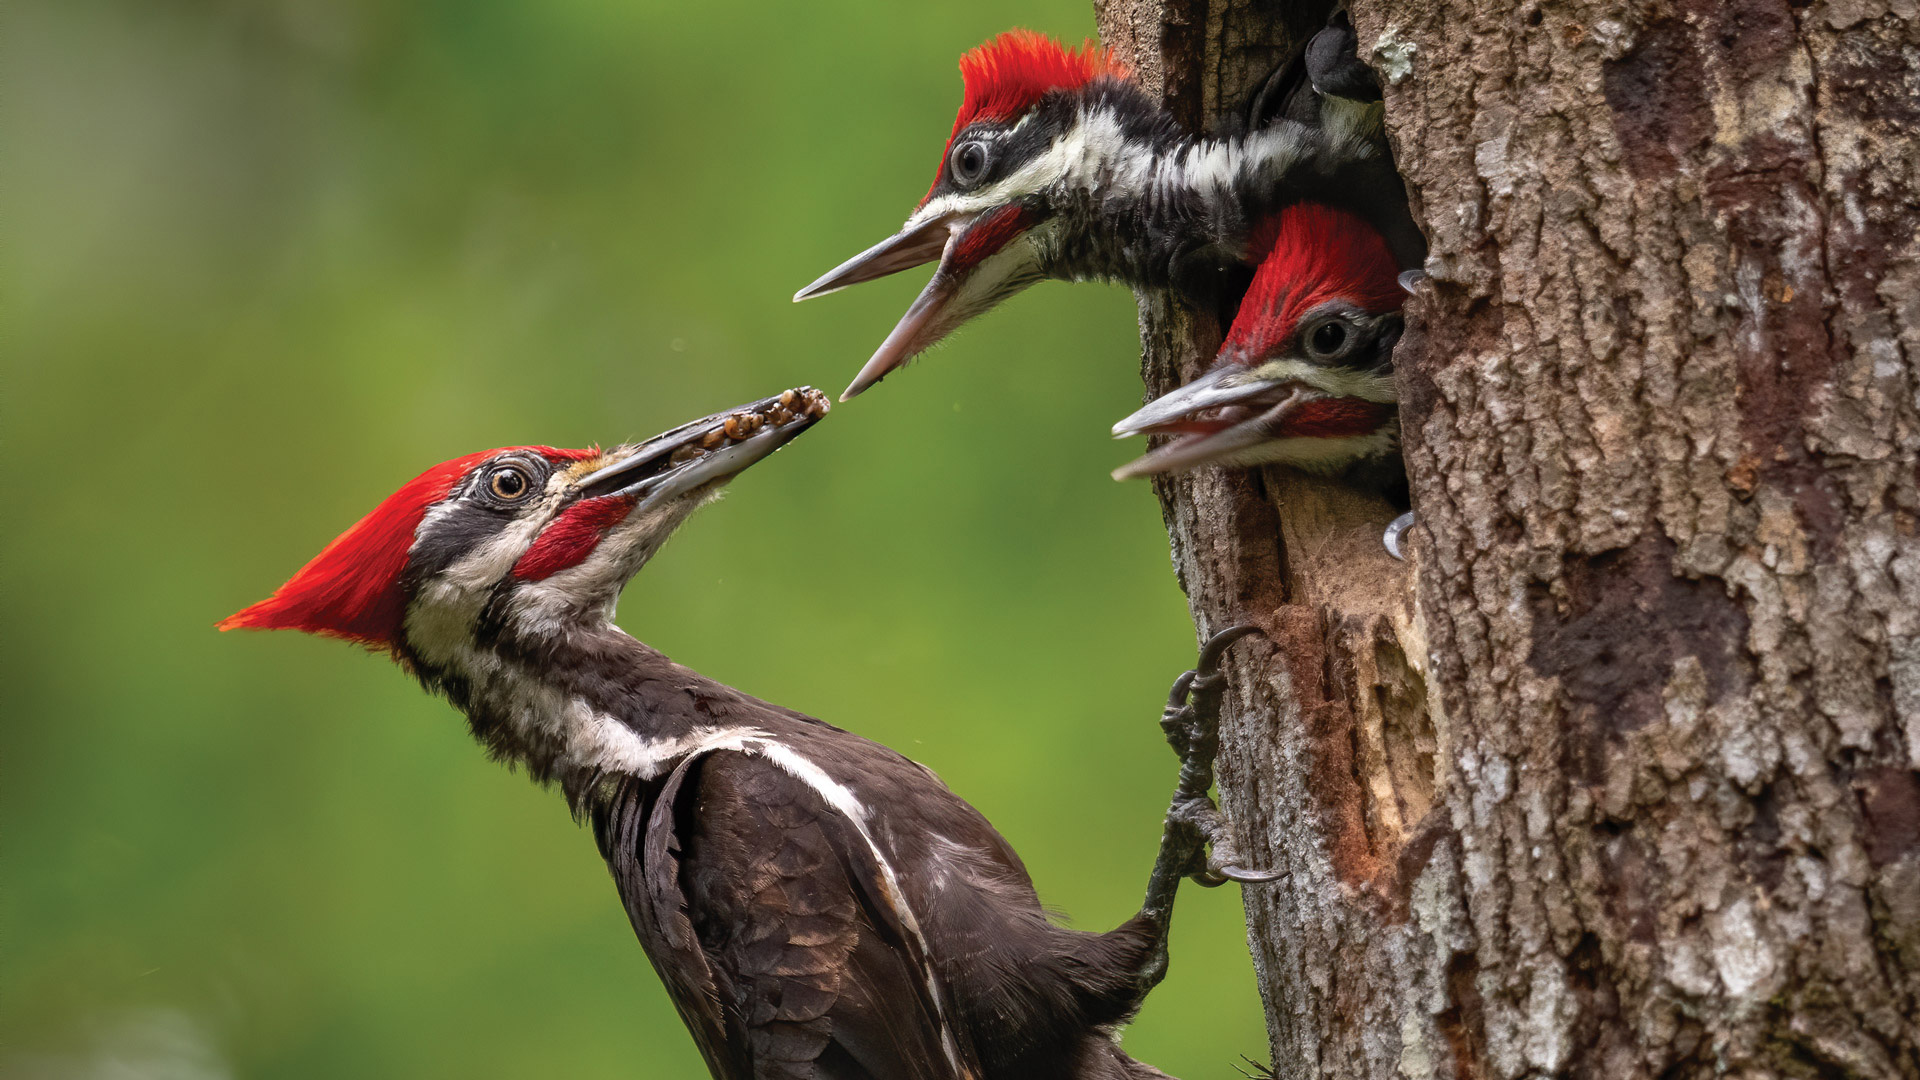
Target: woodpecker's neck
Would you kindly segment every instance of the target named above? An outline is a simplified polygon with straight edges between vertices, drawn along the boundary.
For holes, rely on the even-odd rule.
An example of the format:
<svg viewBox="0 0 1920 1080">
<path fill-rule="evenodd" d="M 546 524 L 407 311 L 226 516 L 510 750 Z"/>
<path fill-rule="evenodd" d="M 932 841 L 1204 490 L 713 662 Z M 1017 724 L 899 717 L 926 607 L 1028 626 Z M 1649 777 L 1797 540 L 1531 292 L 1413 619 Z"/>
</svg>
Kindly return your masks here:
<svg viewBox="0 0 1920 1080">
<path fill-rule="evenodd" d="M 1278 120 L 1243 138 L 1220 139 L 1193 137 L 1136 85 L 1121 80 L 1101 79 L 1052 107 L 1066 111 L 1052 119 L 1062 133 L 1044 153 L 1056 159 L 1055 181 L 1039 194 L 1050 219 L 1036 230 L 1035 243 L 1043 271 L 1051 278 L 1113 280 L 1148 289 L 1168 287 L 1198 266 L 1216 269 L 1246 262 L 1254 226 L 1286 202 L 1296 201 L 1330 185 L 1341 163 L 1368 157 L 1370 146 L 1357 135 Z"/>
<path fill-rule="evenodd" d="M 427 658 L 412 650 L 407 657 L 426 688 L 444 695 L 467 716 L 474 736 L 497 758 L 524 765 L 538 783 L 559 782 L 574 807 L 581 809 L 599 777 L 618 774 L 652 780 L 689 754 L 744 739 L 791 734 L 778 730 L 804 723 L 804 719 L 750 697 L 684 667 L 605 620 L 594 619 L 532 627 L 511 623 L 489 626 L 484 618 L 472 639 Z"/>
</svg>

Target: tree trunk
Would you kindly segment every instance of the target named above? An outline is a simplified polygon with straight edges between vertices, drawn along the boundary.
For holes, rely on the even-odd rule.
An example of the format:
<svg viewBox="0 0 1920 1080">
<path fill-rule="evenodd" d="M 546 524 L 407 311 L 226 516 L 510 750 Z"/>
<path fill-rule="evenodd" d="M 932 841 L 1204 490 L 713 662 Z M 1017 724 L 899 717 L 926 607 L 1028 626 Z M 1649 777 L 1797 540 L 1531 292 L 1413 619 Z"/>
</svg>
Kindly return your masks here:
<svg viewBox="0 0 1920 1080">
<path fill-rule="evenodd" d="M 1160 485 L 1178 575 L 1203 633 L 1245 620 L 1266 632 L 1233 653 L 1220 785 L 1247 857 L 1291 876 L 1243 891 L 1277 1073 L 1305 1077 L 1920 1077 L 1920 2 L 1353 0 L 1362 51 L 1386 85 L 1388 130 L 1432 252 L 1397 355 L 1416 526 L 1409 565 L 1380 551 L 1385 503 L 1281 470 L 1207 470 Z M 1216 131 L 1323 11 L 1230 0 L 1096 0 L 1103 37 L 1189 123 Z M 1143 298 L 1144 376 L 1154 395 L 1195 376 L 1213 355 L 1224 314 Z"/>
</svg>

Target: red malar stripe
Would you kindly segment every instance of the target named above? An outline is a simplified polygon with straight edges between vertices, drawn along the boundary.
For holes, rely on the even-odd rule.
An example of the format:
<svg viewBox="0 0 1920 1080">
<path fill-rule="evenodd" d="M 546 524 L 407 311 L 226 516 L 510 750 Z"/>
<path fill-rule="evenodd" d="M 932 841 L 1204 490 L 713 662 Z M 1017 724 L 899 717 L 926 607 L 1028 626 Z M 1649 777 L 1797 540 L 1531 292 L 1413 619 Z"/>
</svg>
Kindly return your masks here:
<svg viewBox="0 0 1920 1080">
<path fill-rule="evenodd" d="M 970 269 L 1003 249 L 1008 243 L 1038 223 L 1039 216 L 1017 202 L 990 210 L 966 232 L 948 264 L 949 269 L 956 272 Z"/>
<path fill-rule="evenodd" d="M 570 507 L 548 526 L 516 563 L 513 572 L 515 577 L 522 580 L 537 581 L 579 564 L 591 554 L 607 531 L 625 519 L 636 503 L 635 497 L 615 495 L 583 500 Z"/>
<path fill-rule="evenodd" d="M 1389 420 L 1395 411 L 1394 405 L 1349 397 L 1318 400 L 1304 404 L 1289 415 L 1277 437 L 1337 438 L 1370 434 Z"/>
</svg>

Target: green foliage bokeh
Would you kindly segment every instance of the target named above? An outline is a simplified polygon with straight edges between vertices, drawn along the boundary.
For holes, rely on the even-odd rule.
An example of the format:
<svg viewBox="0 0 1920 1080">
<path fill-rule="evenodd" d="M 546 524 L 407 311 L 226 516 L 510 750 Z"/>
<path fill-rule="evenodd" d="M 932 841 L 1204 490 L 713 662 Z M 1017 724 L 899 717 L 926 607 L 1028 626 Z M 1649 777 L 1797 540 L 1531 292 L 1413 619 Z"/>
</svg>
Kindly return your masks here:
<svg viewBox="0 0 1920 1080">
<path fill-rule="evenodd" d="M 0 1073 L 55 1077 L 696 1077 L 700 1063 L 631 935 L 602 865 L 558 798 L 484 759 L 457 716 L 384 661 L 326 640 L 213 632 L 216 619 L 263 595 L 399 482 L 436 460 L 509 442 L 616 443 L 801 382 L 842 388 L 926 277 L 922 271 L 795 307 L 792 290 L 894 227 L 930 181 L 958 98 L 957 53 L 1014 24 L 1078 40 L 1094 29 L 1086 0 L 914 4 L 543 0 L 28 0 L 8 7 L 4 49 L 5 434 L 24 490 L 5 529 L 4 893 L 0 893 Z M 1134 306 L 1123 289 L 1042 285 L 833 416 L 694 520 L 625 594 L 622 625 L 707 674 L 891 744 L 933 767 L 1012 838 L 1049 902 L 1087 929 L 1114 926 L 1137 906 L 1176 769 L 1154 722 L 1166 688 L 1194 648 L 1151 490 L 1105 478 L 1131 452 L 1104 431 L 1138 403 Z M 1187 1078 L 1223 1077 L 1266 1044 L 1234 889 L 1183 895 L 1171 975 L 1125 1038 L 1131 1052 Z"/>
</svg>

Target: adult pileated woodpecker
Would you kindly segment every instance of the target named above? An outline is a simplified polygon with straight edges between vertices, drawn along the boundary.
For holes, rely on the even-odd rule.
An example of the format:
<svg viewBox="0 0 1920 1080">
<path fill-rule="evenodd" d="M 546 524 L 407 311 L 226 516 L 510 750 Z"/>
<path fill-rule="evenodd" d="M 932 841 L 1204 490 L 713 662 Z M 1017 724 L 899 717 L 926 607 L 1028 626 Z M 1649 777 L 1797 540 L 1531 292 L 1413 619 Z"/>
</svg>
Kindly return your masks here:
<svg viewBox="0 0 1920 1080">
<path fill-rule="evenodd" d="M 1410 264 L 1420 258 L 1421 240 L 1405 212 L 1404 195 L 1379 136 L 1379 109 L 1336 96 L 1369 92 L 1373 78 L 1353 55 L 1352 30 L 1341 20 L 1316 37 L 1274 94 L 1274 116 L 1255 115 L 1259 126 L 1240 138 L 1193 137 L 1092 42 L 1076 52 L 1036 33 L 1009 31 L 961 58 L 965 95 L 933 185 L 899 232 L 831 271 L 795 295 L 798 301 L 939 259 L 931 280 L 843 395 L 856 395 L 969 320 L 1040 279 L 1107 279 L 1146 289 L 1175 288 L 1203 303 L 1231 295 L 1235 270 L 1252 264 L 1256 228 L 1282 206 L 1304 198 L 1381 208 L 1383 225 Z"/>
<path fill-rule="evenodd" d="M 1152 401 L 1113 427 L 1113 435 L 1172 434 L 1177 437 L 1114 472 L 1115 479 L 1180 470 L 1207 463 L 1238 465 L 1280 462 L 1308 471 L 1330 473 L 1366 469 L 1381 473 L 1397 472 L 1398 417 L 1392 351 L 1401 334 L 1403 292 L 1394 258 L 1382 236 L 1357 214 L 1305 202 L 1285 208 L 1256 231 L 1255 250 L 1263 252 L 1256 274 L 1212 367 L 1199 378 Z"/>
<path fill-rule="evenodd" d="M 685 518 L 729 479 L 812 425 L 828 409 L 824 395 L 802 388 L 608 452 L 527 446 L 470 454 L 427 470 L 337 539 L 271 597 L 225 620 L 222 628 L 289 628 L 343 638 L 386 652 L 461 710 L 489 751 L 562 788 L 578 815 L 589 818 L 636 932 L 717 1079 L 962 1080 L 1165 1078 L 1121 1052 L 1111 1036 L 1164 974 L 1170 908 L 1179 878 L 1266 880 L 1238 869 L 1209 797 L 1220 684 L 1212 665 L 1240 628 L 1210 641 L 1199 669 L 1179 681 L 1162 723 L 1185 763 L 1144 908 L 1109 934 L 1070 931 L 1048 921 L 1019 858 L 989 823 L 923 767 L 878 744 L 705 678 L 621 632 L 611 621 L 618 593 Z"/>
</svg>

